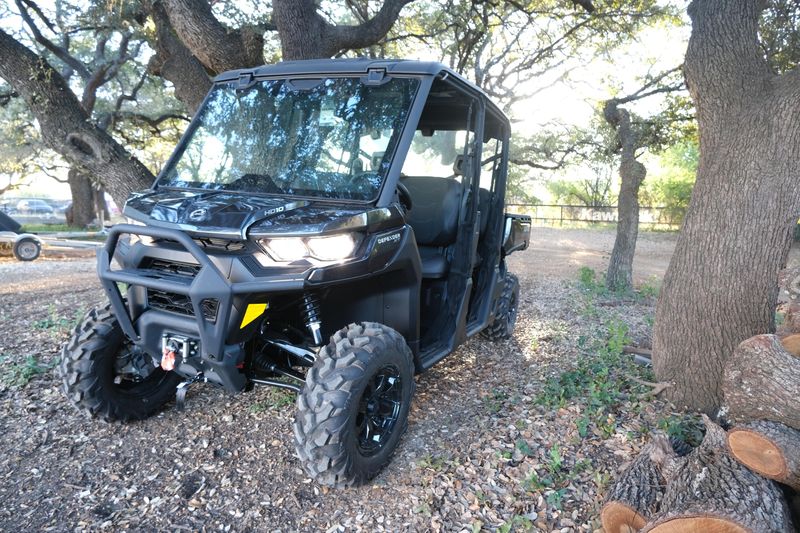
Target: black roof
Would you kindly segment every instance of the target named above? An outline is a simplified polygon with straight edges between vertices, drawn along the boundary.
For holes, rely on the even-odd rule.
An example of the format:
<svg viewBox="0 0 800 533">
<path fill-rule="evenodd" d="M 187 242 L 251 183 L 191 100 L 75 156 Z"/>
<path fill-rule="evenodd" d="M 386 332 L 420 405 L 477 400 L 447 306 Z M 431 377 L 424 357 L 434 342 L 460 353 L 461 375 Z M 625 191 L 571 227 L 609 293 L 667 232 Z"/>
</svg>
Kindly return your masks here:
<svg viewBox="0 0 800 533">
<path fill-rule="evenodd" d="M 372 69 L 384 69 L 388 75 L 418 75 L 433 76 L 444 73 L 457 79 L 485 96 L 488 103 L 492 107 L 505 118 L 505 116 L 480 88 L 473 83 L 442 63 L 437 62 L 400 59 L 380 59 L 358 58 L 356 59 L 322 59 L 287 61 L 263 66 L 229 71 L 219 74 L 213 81 L 222 82 L 235 80 L 244 75 L 251 75 L 255 77 L 275 77 L 298 76 L 321 74 L 343 75 L 348 74 L 365 74 Z"/>
</svg>

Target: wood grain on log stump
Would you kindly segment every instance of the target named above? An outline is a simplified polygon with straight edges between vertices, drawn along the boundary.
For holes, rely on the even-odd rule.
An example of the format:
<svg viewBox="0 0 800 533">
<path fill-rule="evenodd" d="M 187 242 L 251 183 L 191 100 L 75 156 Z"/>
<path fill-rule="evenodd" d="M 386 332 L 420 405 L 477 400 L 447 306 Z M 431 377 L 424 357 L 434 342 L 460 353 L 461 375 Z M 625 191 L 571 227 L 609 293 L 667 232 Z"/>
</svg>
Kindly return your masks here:
<svg viewBox="0 0 800 533">
<path fill-rule="evenodd" d="M 723 407 L 719 414 L 732 422 L 744 423 L 756 420 L 771 420 L 800 430 L 800 357 L 796 357 L 786 351 L 776 335 L 758 335 L 742 342 L 726 362 L 722 380 Z"/>
<path fill-rule="evenodd" d="M 782 533 L 792 531 L 787 505 L 780 489 L 775 483 L 756 474 L 734 460 L 727 450 L 725 431 L 705 417 L 706 434 L 701 445 L 679 462 L 677 468 L 667 475 L 667 485 L 658 514 L 652 518 L 642 531 L 657 533 L 716 533 L 775 532 Z"/>
<path fill-rule="evenodd" d="M 728 445 L 734 458 L 755 472 L 766 477 L 773 479 L 789 486 L 796 490 L 800 490 L 800 431 L 788 427 L 774 422 L 764 421 L 758 421 L 735 427 L 728 434 Z"/>
<path fill-rule="evenodd" d="M 656 513 L 661 496 L 665 488 L 665 480 L 661 470 L 666 461 L 670 461 L 674 454 L 667 438 L 659 434 L 647 445 L 622 474 L 612 488 L 606 498 L 606 502 L 601 511 L 601 520 L 606 533 L 629 533 L 640 530 L 650 517 Z"/>
</svg>

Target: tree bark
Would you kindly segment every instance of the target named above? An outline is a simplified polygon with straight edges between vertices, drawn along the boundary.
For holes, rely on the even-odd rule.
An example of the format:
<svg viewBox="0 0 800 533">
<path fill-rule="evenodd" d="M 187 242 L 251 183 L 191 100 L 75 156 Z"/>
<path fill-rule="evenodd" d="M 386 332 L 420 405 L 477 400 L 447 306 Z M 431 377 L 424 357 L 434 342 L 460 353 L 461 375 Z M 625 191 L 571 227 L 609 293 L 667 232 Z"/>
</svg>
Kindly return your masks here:
<svg viewBox="0 0 800 533">
<path fill-rule="evenodd" d="M 70 219 L 69 224 L 80 227 L 86 227 L 93 221 L 95 217 L 92 185 L 89 177 L 79 171 L 78 169 L 73 168 L 68 171 L 68 182 L 70 189 L 72 201 Z"/>
<path fill-rule="evenodd" d="M 737 426 L 728 433 L 728 445 L 734 458 L 741 463 L 757 473 L 786 485 L 796 490 L 800 490 L 800 431 L 775 422 L 757 421 Z"/>
<path fill-rule="evenodd" d="M 153 179 L 152 173 L 105 132 L 94 125 L 61 75 L 43 59 L 0 29 L 0 74 L 25 100 L 38 122 L 44 143 L 63 156 L 73 165 L 80 166 L 108 188 L 117 205 L 122 205 L 132 191 L 149 187 Z"/>
<path fill-rule="evenodd" d="M 175 33 L 162 3 L 154 2 L 150 11 L 156 30 L 154 45 L 156 54 L 151 57 L 148 67 L 150 72 L 171 82 L 175 91 L 175 95 L 187 108 L 191 114 L 195 113 L 204 99 L 211 86 L 211 80 L 201 62 L 188 50 Z"/>
<path fill-rule="evenodd" d="M 726 449 L 726 435 L 724 430 L 705 417 L 706 434 L 701 445 L 684 458 L 676 462 L 676 467 L 667 476 L 668 485 L 661 503 L 660 511 L 644 528 L 642 532 L 663 533 L 685 531 L 712 531 L 716 533 L 730 532 L 743 533 L 750 531 L 781 533 L 791 531 L 791 523 L 786 502 L 780 489 L 776 484 L 752 472 L 734 460 Z"/>
<path fill-rule="evenodd" d="M 661 468 L 668 462 L 674 460 L 674 453 L 667 438 L 660 434 L 650 442 L 633 461 L 617 480 L 609 492 L 601 512 L 601 519 L 604 531 L 608 533 L 626 533 L 639 530 L 644 526 L 649 518 L 657 513 L 666 484 Z"/>
<path fill-rule="evenodd" d="M 758 335 L 741 343 L 727 362 L 722 383 L 725 398 L 719 415 L 732 422 L 741 423 L 756 420 L 771 420 L 800 430 L 800 358 L 786 351 L 778 337 L 773 335 Z"/>
<path fill-rule="evenodd" d="M 675 382 L 666 394 L 680 406 L 713 414 L 722 400 L 721 379 L 726 359 L 740 342 L 757 334 L 774 331 L 778 273 L 785 263 L 800 210 L 800 188 L 795 184 L 800 171 L 800 119 L 800 75 L 797 70 L 778 76 L 771 74 L 758 48 L 757 31 L 762 2 L 755 0 L 694 0 L 688 9 L 693 25 L 685 63 L 685 78 L 697 109 L 700 139 L 700 157 L 697 179 L 686 218 L 664 281 L 656 312 L 653 363 L 658 380 Z"/>
<path fill-rule="evenodd" d="M 295 60 L 325 58 L 331 57 L 344 50 L 351 50 L 368 47 L 378 42 L 388 33 L 403 7 L 414 0 L 385 0 L 379 12 L 372 18 L 357 26 L 338 26 L 330 24 L 319 14 L 315 0 L 273 0 L 273 18 L 281 42 L 282 60 Z"/>
<path fill-rule="evenodd" d="M 228 28 L 216 19 L 207 0 L 163 0 L 164 6 L 172 27 L 185 45 L 206 68 L 216 74 L 229 70 L 258 66 L 264 64 L 263 49 L 264 45 L 263 28 L 244 27 L 237 29 Z"/>
<path fill-rule="evenodd" d="M 638 136 L 631 126 L 630 116 L 627 110 L 619 107 L 615 100 L 609 100 L 604 107 L 604 119 L 615 129 L 622 148 L 620 167 L 620 190 L 618 200 L 618 220 L 615 241 L 606 276 L 606 286 L 613 291 L 630 291 L 633 286 L 632 278 L 633 262 L 638 234 L 639 212 L 638 196 L 640 187 L 646 176 L 646 167 L 636 159 L 635 152 L 638 146 Z"/>
</svg>

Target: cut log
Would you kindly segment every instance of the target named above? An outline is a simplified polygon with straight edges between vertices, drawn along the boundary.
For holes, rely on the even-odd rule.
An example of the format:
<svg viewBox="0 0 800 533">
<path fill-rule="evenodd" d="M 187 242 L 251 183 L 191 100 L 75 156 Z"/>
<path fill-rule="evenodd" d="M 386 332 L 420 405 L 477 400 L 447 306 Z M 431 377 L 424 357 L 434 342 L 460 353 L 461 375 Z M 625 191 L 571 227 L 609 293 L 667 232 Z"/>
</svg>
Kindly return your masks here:
<svg viewBox="0 0 800 533">
<path fill-rule="evenodd" d="M 764 421 L 757 421 L 733 428 L 728 434 L 728 446 L 734 458 L 755 472 L 759 474 L 789 486 L 796 490 L 800 490 L 800 431 L 788 427 L 774 422 Z"/>
<path fill-rule="evenodd" d="M 723 397 L 723 406 L 719 415 L 734 423 L 745 423 L 756 420 L 768 420 L 777 422 L 800 430 L 800 357 L 795 357 L 784 348 L 776 335 L 758 335 L 746 340 L 739 345 L 725 364 L 722 383 Z"/>
<path fill-rule="evenodd" d="M 792 531 L 787 505 L 780 488 L 775 483 L 756 474 L 734 460 L 726 449 L 726 432 L 704 416 L 706 434 L 701 445 L 680 461 L 676 462 L 677 468 L 666 474 L 667 484 L 658 514 L 651 519 L 641 531 L 656 533 L 709 533 L 788 532 Z"/>
<path fill-rule="evenodd" d="M 786 350 L 790 353 L 795 356 L 800 356 L 800 334 L 793 334 L 786 337 L 781 338 L 781 343 Z"/>
<path fill-rule="evenodd" d="M 662 471 L 663 465 L 672 459 L 674 453 L 667 438 L 662 435 L 657 435 L 652 440 L 631 463 L 618 479 L 606 497 L 606 502 L 601 511 L 601 519 L 604 530 L 608 533 L 632 533 L 642 528 L 650 517 L 656 513 L 665 487 L 665 481 Z"/>
</svg>

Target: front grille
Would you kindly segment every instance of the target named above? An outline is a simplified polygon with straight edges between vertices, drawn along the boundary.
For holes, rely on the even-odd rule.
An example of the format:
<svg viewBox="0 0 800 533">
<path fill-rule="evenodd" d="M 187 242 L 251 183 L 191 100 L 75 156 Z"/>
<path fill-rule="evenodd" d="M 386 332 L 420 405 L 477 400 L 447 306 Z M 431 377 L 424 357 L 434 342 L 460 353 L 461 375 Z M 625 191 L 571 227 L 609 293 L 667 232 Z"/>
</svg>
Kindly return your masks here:
<svg viewBox="0 0 800 533">
<path fill-rule="evenodd" d="M 221 238 L 199 237 L 193 239 L 197 244 L 206 249 L 218 250 L 219 251 L 234 252 L 243 250 L 245 247 L 245 241 L 237 240 L 230 240 Z"/>
<path fill-rule="evenodd" d="M 148 304 L 150 307 L 186 316 L 194 316 L 194 313 L 190 298 L 187 296 L 175 293 L 151 289 L 147 289 Z M 203 315 L 206 320 L 212 323 L 216 321 L 219 304 L 219 301 L 215 299 L 203 299 L 200 305 Z"/>
<path fill-rule="evenodd" d="M 156 258 L 145 258 L 141 263 L 140 268 L 153 270 L 170 274 L 188 277 L 195 277 L 200 271 L 200 265 L 196 264 L 165 260 Z"/>
</svg>

